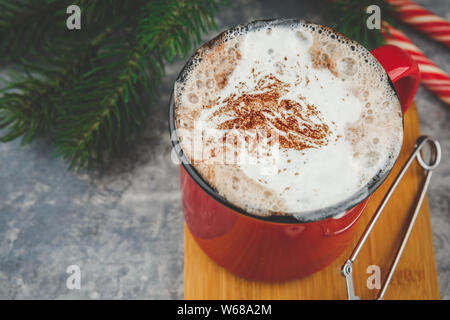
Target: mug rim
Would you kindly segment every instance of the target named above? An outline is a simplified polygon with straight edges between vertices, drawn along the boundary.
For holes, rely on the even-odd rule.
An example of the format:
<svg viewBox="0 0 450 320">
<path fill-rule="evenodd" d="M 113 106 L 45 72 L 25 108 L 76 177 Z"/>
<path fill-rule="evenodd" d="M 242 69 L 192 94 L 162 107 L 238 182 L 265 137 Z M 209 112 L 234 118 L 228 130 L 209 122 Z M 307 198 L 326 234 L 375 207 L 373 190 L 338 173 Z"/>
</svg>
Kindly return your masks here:
<svg viewBox="0 0 450 320">
<path fill-rule="evenodd" d="M 202 188 L 205 192 L 215 200 L 235 212 L 251 218 L 271 223 L 288 224 L 300 224 L 320 221 L 332 218 L 339 219 L 335 217 L 341 215 L 345 216 L 346 212 L 355 207 L 372 195 L 384 181 L 391 172 L 401 153 L 401 148 L 390 168 L 378 173 L 374 175 L 370 182 L 365 185 L 350 197 L 341 201 L 334 205 L 319 209 L 301 212 L 302 216 L 294 216 L 296 213 L 287 213 L 283 215 L 272 214 L 267 216 L 263 216 L 249 213 L 229 201 L 219 194 L 201 175 L 190 162 L 183 152 L 176 130 L 175 117 L 175 101 L 174 96 L 175 88 L 173 88 L 170 99 L 169 110 L 169 127 L 172 145 L 183 167 L 196 184 Z M 336 34 L 352 43 L 364 48 L 381 66 L 386 75 L 390 85 L 398 100 L 399 98 L 398 94 L 389 76 L 384 68 L 372 54 L 369 50 L 355 40 L 352 40 L 334 29 L 315 23 L 300 19 L 275 18 L 273 19 L 254 20 L 245 24 L 241 24 L 228 28 L 209 40 L 204 42 L 199 48 L 208 43 L 212 43 L 220 37 L 223 33 L 231 31 L 238 28 L 255 27 L 256 28 L 265 26 L 269 23 L 290 24 L 307 24 L 331 30 Z M 198 47 L 193 54 L 188 59 L 178 75 L 176 81 L 181 77 L 187 68 L 198 54 Z M 404 115 L 402 111 L 402 132 L 404 132 Z M 401 145 L 403 145 L 403 135 L 402 137 Z"/>
</svg>

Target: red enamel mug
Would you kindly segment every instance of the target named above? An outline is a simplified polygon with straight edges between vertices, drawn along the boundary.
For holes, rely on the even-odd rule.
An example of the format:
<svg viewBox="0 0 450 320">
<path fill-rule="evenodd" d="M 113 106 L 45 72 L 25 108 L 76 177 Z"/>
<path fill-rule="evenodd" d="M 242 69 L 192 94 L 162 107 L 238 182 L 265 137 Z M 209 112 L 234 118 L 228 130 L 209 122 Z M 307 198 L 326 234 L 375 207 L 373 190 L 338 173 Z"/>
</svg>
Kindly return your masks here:
<svg viewBox="0 0 450 320">
<path fill-rule="evenodd" d="M 366 195 L 363 199 L 356 197 L 342 205 L 345 206 L 339 215 L 334 214 L 313 220 L 301 221 L 289 216 L 280 216 L 264 217 L 252 215 L 235 206 L 222 197 L 202 179 L 195 169 L 184 157 L 176 136 L 174 101 L 171 98 L 169 124 L 174 148 L 181 160 L 180 171 L 180 180 L 182 199 L 182 207 L 187 225 L 194 239 L 206 254 L 219 265 L 235 274 L 249 279 L 265 281 L 284 281 L 309 275 L 325 267 L 338 257 L 351 242 L 355 235 L 356 227 L 369 199 Z M 418 66 L 405 51 L 393 45 L 384 45 L 370 52 L 384 68 L 391 80 L 399 99 L 404 114 L 412 101 L 419 85 L 420 75 Z M 373 193 L 385 179 L 389 172 L 383 175 L 369 187 L 369 194 Z"/>
</svg>

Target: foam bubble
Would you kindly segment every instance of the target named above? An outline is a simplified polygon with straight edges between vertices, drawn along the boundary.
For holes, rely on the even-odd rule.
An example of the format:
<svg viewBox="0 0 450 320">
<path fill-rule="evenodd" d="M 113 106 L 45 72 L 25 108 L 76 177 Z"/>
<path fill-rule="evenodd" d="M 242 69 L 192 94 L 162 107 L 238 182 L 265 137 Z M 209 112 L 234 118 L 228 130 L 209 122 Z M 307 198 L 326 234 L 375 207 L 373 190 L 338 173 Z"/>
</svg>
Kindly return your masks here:
<svg viewBox="0 0 450 320">
<path fill-rule="evenodd" d="M 358 66 L 356 61 L 352 58 L 348 57 L 345 57 L 338 61 L 339 70 L 341 73 L 347 76 L 353 76 L 357 73 L 358 69 Z"/>
</svg>

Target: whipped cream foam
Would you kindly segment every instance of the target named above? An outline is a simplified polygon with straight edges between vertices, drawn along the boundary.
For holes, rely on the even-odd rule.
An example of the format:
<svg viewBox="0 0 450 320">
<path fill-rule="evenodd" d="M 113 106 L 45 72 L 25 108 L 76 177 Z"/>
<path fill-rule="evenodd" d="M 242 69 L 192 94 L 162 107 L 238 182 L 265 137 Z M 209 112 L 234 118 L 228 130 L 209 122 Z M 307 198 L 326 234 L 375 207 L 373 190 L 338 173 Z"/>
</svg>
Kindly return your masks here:
<svg viewBox="0 0 450 320">
<path fill-rule="evenodd" d="M 178 137 L 185 155 L 205 181 L 227 200 L 249 213 L 263 216 L 272 215 L 291 215 L 305 219 L 323 209 L 322 215 L 343 211 L 342 203 L 356 197 L 362 200 L 369 194 L 369 186 L 391 169 L 400 151 L 403 134 L 403 121 L 400 104 L 385 72 L 375 58 L 362 46 L 325 27 L 301 22 L 264 21 L 237 27 L 223 33 L 200 48 L 184 69 L 175 84 L 175 115 Z"/>
</svg>

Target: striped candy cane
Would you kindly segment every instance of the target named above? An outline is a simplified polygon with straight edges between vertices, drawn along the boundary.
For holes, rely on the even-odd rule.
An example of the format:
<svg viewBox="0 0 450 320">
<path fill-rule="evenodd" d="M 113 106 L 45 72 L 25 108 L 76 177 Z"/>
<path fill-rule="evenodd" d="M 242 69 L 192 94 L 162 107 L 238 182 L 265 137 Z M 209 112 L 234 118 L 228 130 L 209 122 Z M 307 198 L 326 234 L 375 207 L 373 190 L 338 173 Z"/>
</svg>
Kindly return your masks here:
<svg viewBox="0 0 450 320">
<path fill-rule="evenodd" d="M 418 64 L 421 72 L 421 82 L 441 100 L 450 106 L 450 77 L 442 70 L 437 66 L 428 58 L 424 54 L 419 48 L 412 43 L 404 33 L 394 28 L 386 22 L 383 22 L 382 32 L 387 44 L 395 45 L 407 51 Z"/>
<path fill-rule="evenodd" d="M 430 11 L 410 0 L 385 0 L 395 6 L 395 10 L 397 14 L 398 19 L 405 23 L 426 34 L 431 38 L 450 47 L 450 22 L 443 18 L 438 16 Z"/>
</svg>

